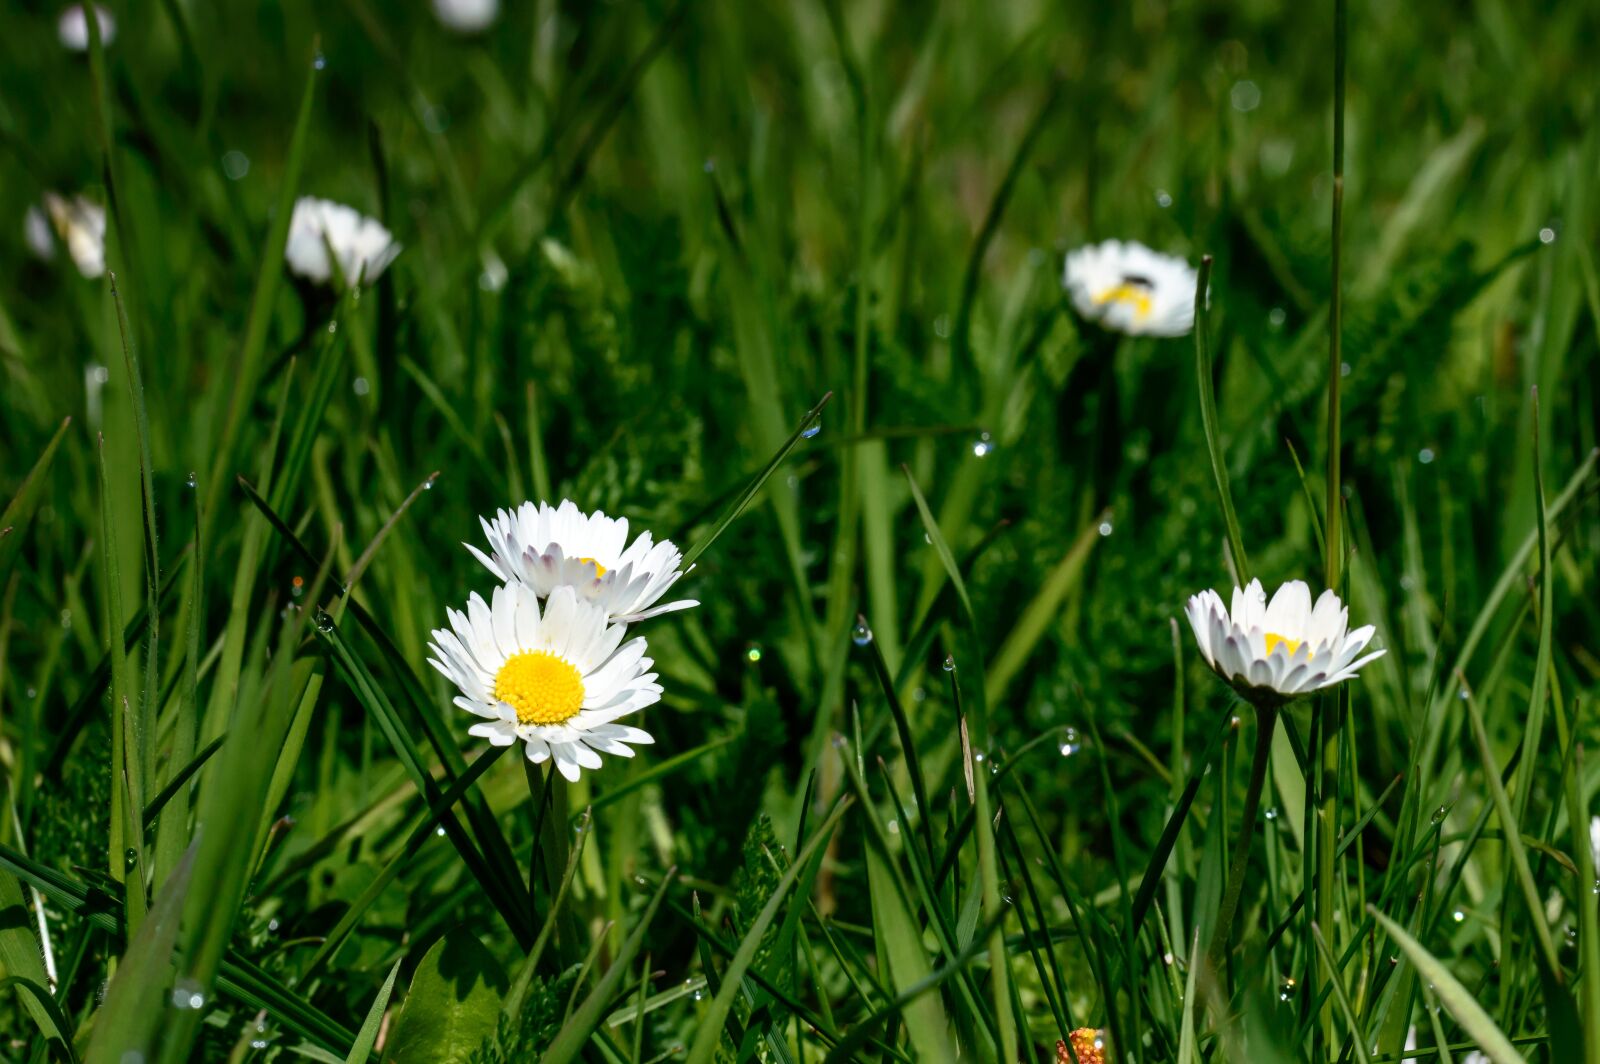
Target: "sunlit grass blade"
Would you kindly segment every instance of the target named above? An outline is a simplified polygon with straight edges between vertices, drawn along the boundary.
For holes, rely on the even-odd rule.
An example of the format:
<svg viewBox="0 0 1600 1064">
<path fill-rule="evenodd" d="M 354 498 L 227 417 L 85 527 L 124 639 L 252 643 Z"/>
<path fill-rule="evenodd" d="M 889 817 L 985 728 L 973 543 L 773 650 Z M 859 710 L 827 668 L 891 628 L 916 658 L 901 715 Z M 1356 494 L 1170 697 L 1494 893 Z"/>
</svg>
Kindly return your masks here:
<svg viewBox="0 0 1600 1064">
<path fill-rule="evenodd" d="M 403 960 L 397 960 L 391 968 L 389 974 L 374 1000 L 365 1018 L 348 1055 L 345 1059 L 347 1064 L 364 1064 L 369 1058 L 382 1027 L 385 1013 Z"/>
</svg>

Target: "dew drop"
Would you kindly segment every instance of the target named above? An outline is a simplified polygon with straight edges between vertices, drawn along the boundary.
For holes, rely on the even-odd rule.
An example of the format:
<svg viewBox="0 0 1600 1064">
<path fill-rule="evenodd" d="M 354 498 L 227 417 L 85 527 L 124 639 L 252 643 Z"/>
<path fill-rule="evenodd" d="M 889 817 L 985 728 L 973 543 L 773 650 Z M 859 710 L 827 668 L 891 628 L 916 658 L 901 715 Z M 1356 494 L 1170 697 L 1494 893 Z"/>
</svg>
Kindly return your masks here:
<svg viewBox="0 0 1600 1064">
<path fill-rule="evenodd" d="M 802 438 L 809 439 L 815 438 L 820 434 L 822 427 L 820 420 L 812 424 L 803 430 L 801 434 Z"/>
<path fill-rule="evenodd" d="M 990 432 L 982 431 L 972 444 L 972 453 L 977 457 L 985 457 L 993 450 L 994 446 Z"/>
<path fill-rule="evenodd" d="M 364 377 L 357 376 L 354 380 L 352 385 L 354 393 L 359 396 L 364 396 L 370 393 L 370 382 Z"/>
<path fill-rule="evenodd" d="M 313 64 L 315 70 L 324 70 L 326 66 L 326 58 L 323 53 L 318 52 L 314 57 Z"/>
<path fill-rule="evenodd" d="M 1417 456 L 1418 460 L 1421 464 L 1431 464 L 1435 458 L 1435 453 L 1433 449 L 1428 447 L 1420 449 Z"/>
<path fill-rule="evenodd" d="M 1107 537 L 1111 535 L 1114 529 L 1113 524 L 1109 521 L 1102 521 L 1097 528 L 1098 534 L 1102 537 Z"/>
<path fill-rule="evenodd" d="M 179 981 L 175 984 L 172 994 L 172 1005 L 178 1009 L 193 1010 L 201 1009 L 205 1004 L 205 997 L 198 983 L 192 980 L 184 979 Z"/>
<path fill-rule="evenodd" d="M 71 611 L 67 609 L 61 610 L 59 620 L 62 628 L 66 628 L 70 627 L 72 616 Z"/>
<path fill-rule="evenodd" d="M 1059 751 L 1062 757 L 1070 757 L 1083 748 L 1080 736 L 1075 728 L 1067 727 L 1062 734 L 1062 740 L 1059 746 Z"/>
<path fill-rule="evenodd" d="M 197 487 L 197 475 L 195 471 L 190 471 L 187 475 L 185 483 L 188 488 L 193 489 Z"/>
<path fill-rule="evenodd" d="M 328 323 L 326 331 L 330 334 L 335 334 L 337 331 L 337 320 L 333 320 Z"/>
<path fill-rule="evenodd" d="M 1464 922 L 1465 918 L 1465 913 L 1461 910 L 1458 909 L 1453 911 L 1452 916 L 1453 920 L 1458 923 Z"/>
<path fill-rule="evenodd" d="M 1290 1001 L 1295 994 L 1297 989 L 1296 981 L 1292 978 L 1289 978 L 1280 986 L 1279 993 L 1280 1000 L 1285 1002 Z"/>
<path fill-rule="evenodd" d="M 1268 318 L 1269 323 L 1273 329 L 1279 329 L 1285 324 L 1287 316 L 1286 311 L 1281 307 L 1274 307 L 1269 311 Z"/>
<path fill-rule="evenodd" d="M 446 833 L 446 829 L 442 826 L 438 826 L 435 830 L 435 835 L 439 837 L 443 837 Z"/>
<path fill-rule="evenodd" d="M 762 659 L 763 653 L 762 647 L 757 643 L 750 643 L 745 654 L 747 660 L 752 663 L 757 663 Z"/>
<path fill-rule="evenodd" d="M 1237 730 L 1241 725 L 1241 718 L 1237 715 L 1232 715 L 1230 719 L 1230 728 Z"/>
<path fill-rule="evenodd" d="M 138 852 L 132 847 L 126 849 L 124 856 L 125 864 L 125 869 L 132 870 L 136 864 L 138 859 Z"/>
<path fill-rule="evenodd" d="M 947 655 L 942 666 L 944 671 L 949 672 L 953 672 L 956 668 L 956 664 L 952 655 Z"/>
<path fill-rule="evenodd" d="M 976 763 L 983 763 L 986 759 L 986 755 L 981 751 L 977 751 L 973 753 L 973 758 Z"/>
<path fill-rule="evenodd" d="M 1173 199 L 1170 193 L 1164 189 L 1157 189 L 1155 192 L 1155 201 L 1159 207 L 1165 209 L 1170 207 L 1173 203 Z"/>
<path fill-rule="evenodd" d="M 898 835 L 900 830 L 897 820 L 892 819 L 887 822 L 886 827 L 887 832 L 892 835 Z"/>
<path fill-rule="evenodd" d="M 1279 815 L 1278 808 L 1269 806 L 1264 812 L 1265 819 L 1269 821 L 1275 821 Z"/>
<path fill-rule="evenodd" d="M 236 150 L 228 150 L 221 158 L 221 166 L 225 176 L 231 181 L 238 181 L 248 174 L 250 167 L 250 160 L 243 152 Z"/>
<path fill-rule="evenodd" d="M 318 611 L 316 618 L 316 623 L 319 630 L 323 632 L 330 632 L 334 630 L 334 622 L 332 616 L 325 611 Z"/>
<path fill-rule="evenodd" d="M 873 634 L 870 628 L 864 623 L 858 623 L 852 631 L 852 641 L 857 646 L 865 646 L 872 642 L 873 638 Z"/>
<path fill-rule="evenodd" d="M 1447 814 L 1446 808 L 1442 805 L 1434 811 L 1431 819 L 1433 823 L 1438 824 L 1443 822 Z"/>
<path fill-rule="evenodd" d="M 1539 229 L 1538 238 L 1541 244 L 1548 245 L 1553 243 L 1556 239 L 1557 235 L 1555 230 L 1549 226 Z"/>
</svg>

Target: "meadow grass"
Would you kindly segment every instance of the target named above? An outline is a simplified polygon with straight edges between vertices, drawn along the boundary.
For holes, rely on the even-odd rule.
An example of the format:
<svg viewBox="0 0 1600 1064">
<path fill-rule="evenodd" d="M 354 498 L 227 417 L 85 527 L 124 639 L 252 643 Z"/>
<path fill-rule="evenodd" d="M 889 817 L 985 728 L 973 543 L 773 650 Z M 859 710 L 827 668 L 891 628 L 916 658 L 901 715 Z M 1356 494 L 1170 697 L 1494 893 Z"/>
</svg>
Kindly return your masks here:
<svg viewBox="0 0 1600 1064">
<path fill-rule="evenodd" d="M 1051 1061 L 1075 1028 L 1125 1062 L 1600 1061 L 1600 889 L 1589 825 L 1600 772 L 1583 753 L 1599 735 L 1600 154 L 1593 5 L 1222 4 L 514 2 L 479 36 L 448 34 L 425 5 L 120 3 L 114 38 L 61 48 L 54 9 L 27 3 L 0 17 L 0 325 L 0 1061 L 193 1061 Z M 695 609 L 642 622 L 665 696 L 633 719 L 657 740 L 575 782 L 475 737 L 428 659 L 429 630 L 495 581 L 460 544 L 482 542 L 477 518 L 531 497 L 605 510 L 684 547 Z M 1182 614 L 1189 595 L 1251 578 L 1335 587 L 1387 654 L 1320 697 L 1253 709 L 1207 668 Z M 1194 336 L 1122 336 L 1082 320 L 1061 288 L 1064 252 L 1103 238 L 1135 239 L 1203 266 Z M 291 210 L 300 195 L 334 198 L 382 221 L 405 248 L 374 281 L 332 291 L 285 268 Z M 106 206 L 105 276 L 83 278 L 59 237 L 49 262 L 28 252 L 21 219 L 50 190 Z"/>
</svg>

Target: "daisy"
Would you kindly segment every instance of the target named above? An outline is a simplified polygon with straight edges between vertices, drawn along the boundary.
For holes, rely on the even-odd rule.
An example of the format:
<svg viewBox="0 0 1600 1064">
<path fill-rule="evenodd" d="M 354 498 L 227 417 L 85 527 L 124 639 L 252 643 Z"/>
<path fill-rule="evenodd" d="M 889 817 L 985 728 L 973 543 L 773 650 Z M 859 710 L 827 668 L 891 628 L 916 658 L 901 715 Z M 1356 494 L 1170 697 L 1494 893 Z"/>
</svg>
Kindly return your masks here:
<svg viewBox="0 0 1600 1064">
<path fill-rule="evenodd" d="M 329 250 L 337 260 L 339 274 L 347 285 L 354 286 L 360 281 L 373 282 L 402 250 L 382 224 L 343 204 L 313 197 L 301 197 L 295 204 L 290 222 L 285 257 L 291 271 L 316 283 L 329 284 L 335 280 Z"/>
<path fill-rule="evenodd" d="M 75 4 L 63 10 L 58 19 L 58 37 L 63 47 L 76 52 L 86 52 L 89 47 L 89 32 L 84 5 Z M 102 46 L 108 46 L 114 41 L 116 34 L 116 22 L 111 12 L 96 3 L 93 7 L 98 21 Z"/>
<path fill-rule="evenodd" d="M 1385 653 L 1382 649 L 1360 656 L 1376 632 L 1371 625 L 1348 631 L 1348 611 L 1334 591 L 1324 591 L 1313 607 L 1309 587 L 1302 580 L 1283 583 L 1269 603 L 1259 580 L 1252 580 L 1246 589 L 1234 588 L 1231 614 L 1216 591 L 1208 590 L 1188 599 L 1186 613 L 1207 664 L 1234 687 L 1243 698 L 1256 704 L 1278 705 L 1354 677 L 1362 666 Z"/>
<path fill-rule="evenodd" d="M 1077 1064 L 1103 1064 L 1107 1060 L 1103 1031 L 1091 1028 L 1078 1028 L 1069 1034 L 1072 1049 L 1069 1053 L 1067 1042 L 1058 1040 L 1056 1052 L 1056 1064 L 1072 1064 L 1075 1052 Z"/>
<path fill-rule="evenodd" d="M 565 586 L 573 587 L 580 598 L 597 604 L 611 621 L 632 622 L 698 605 L 694 599 L 654 605 L 680 577 L 681 552 L 667 539 L 656 543 L 647 530 L 628 545 L 629 520 L 609 517 L 599 510 L 587 515 L 568 499 L 556 507 L 543 503 L 524 502 L 515 512 L 500 510 L 492 521 L 479 518 L 492 551 L 489 555 L 468 543 L 466 548 L 503 582 L 520 581 L 542 598 Z"/>
<path fill-rule="evenodd" d="M 438 21 L 449 30 L 463 34 L 474 34 L 487 29 L 497 18 L 499 10 L 499 0 L 433 0 L 432 7 Z"/>
<path fill-rule="evenodd" d="M 44 209 L 37 204 L 29 206 L 24 216 L 23 227 L 25 245 L 34 256 L 42 261 L 49 262 L 54 260 L 56 251 L 55 240 L 50 220 Z"/>
<path fill-rule="evenodd" d="M 46 210 L 57 234 L 64 244 L 82 276 L 92 279 L 102 276 L 105 271 L 105 241 L 107 222 L 105 208 L 81 195 L 69 199 L 53 192 L 46 192 L 43 198 Z"/>
<path fill-rule="evenodd" d="M 1063 282 L 1079 314 L 1108 328 L 1132 335 L 1181 336 L 1192 329 L 1197 273 L 1185 260 L 1157 253 L 1139 243 L 1110 240 L 1098 244 L 1080 247 L 1066 256 Z"/>
<path fill-rule="evenodd" d="M 450 628 L 433 630 L 430 663 L 460 689 L 455 705 L 485 720 L 471 726 L 468 733 L 503 747 L 522 740 L 528 760 L 539 764 L 550 758 L 566 780 L 577 781 L 583 769 L 599 769 L 602 753 L 632 758 L 631 745 L 654 743 L 650 733 L 615 722 L 658 701 L 662 691 L 642 637 L 622 642 L 627 626 L 608 623 L 603 609 L 582 600 L 572 588 L 557 588 L 541 613 L 539 598 L 527 587 L 514 583 L 495 588 L 490 605 L 474 592 L 464 612 L 448 610 Z"/>
</svg>

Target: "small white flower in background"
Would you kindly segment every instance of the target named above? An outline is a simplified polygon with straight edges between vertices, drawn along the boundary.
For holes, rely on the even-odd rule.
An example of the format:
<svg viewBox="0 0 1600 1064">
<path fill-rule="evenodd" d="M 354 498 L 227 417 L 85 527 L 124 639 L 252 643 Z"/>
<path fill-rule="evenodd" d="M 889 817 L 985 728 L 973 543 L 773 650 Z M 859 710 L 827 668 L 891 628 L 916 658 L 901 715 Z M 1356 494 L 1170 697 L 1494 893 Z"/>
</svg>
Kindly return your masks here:
<svg viewBox="0 0 1600 1064">
<path fill-rule="evenodd" d="M 84 5 L 76 4 L 63 10 L 58 19 L 58 36 L 62 45 L 71 51 L 80 52 L 87 51 L 90 45 L 88 24 Z M 96 3 L 94 8 L 99 25 L 102 47 L 110 46 L 116 35 L 116 22 L 111 12 Z"/>
<path fill-rule="evenodd" d="M 447 28 L 458 33 L 469 34 L 481 32 L 493 24 L 499 14 L 499 0 L 433 0 L 433 10 L 439 22 Z"/>
<path fill-rule="evenodd" d="M 29 251 L 40 260 L 50 262 L 54 260 L 56 252 L 56 246 L 51 223 L 44 209 L 38 205 L 31 205 L 25 213 L 23 223 L 24 241 Z"/>
<path fill-rule="evenodd" d="M 290 221 L 285 258 L 291 271 L 314 282 L 328 284 L 334 281 L 334 273 L 328 252 L 331 247 L 345 284 L 353 286 L 359 281 L 370 283 L 380 275 L 402 250 L 382 224 L 343 204 L 313 197 L 302 197 L 296 201 Z"/>
<path fill-rule="evenodd" d="M 1474 1050 L 1462 1058 L 1461 1064 L 1493 1064 L 1490 1057 L 1478 1050 Z"/>
<path fill-rule="evenodd" d="M 448 610 L 450 628 L 432 631 L 430 663 L 461 690 L 454 704 L 484 720 L 468 730 L 498 747 L 523 741 L 527 758 L 536 764 L 552 759 L 564 778 L 576 782 L 583 769 L 599 769 L 602 753 L 632 758 L 631 745 L 654 743 L 648 732 L 615 722 L 659 701 L 661 690 L 642 636 L 623 643 L 626 625 L 608 624 L 604 611 L 565 586 L 552 593 L 541 614 L 539 599 L 530 588 L 514 583 L 495 588 L 490 605 L 474 592 L 465 612 Z"/>
<path fill-rule="evenodd" d="M 500 510 L 493 520 L 480 519 L 492 553 L 487 554 L 468 543 L 467 547 L 500 581 L 521 581 L 543 599 L 565 585 L 574 588 L 578 596 L 599 606 L 612 621 L 633 622 L 699 604 L 693 599 L 654 605 L 683 574 L 678 569 L 683 554 L 667 539 L 656 544 L 647 530 L 628 545 L 629 520 L 609 517 L 599 510 L 587 515 L 568 499 L 556 507 L 543 503 L 524 502 L 515 512 Z"/>
<path fill-rule="evenodd" d="M 1080 315 L 1107 328 L 1133 335 L 1180 336 L 1192 330 L 1198 273 L 1182 259 L 1160 254 L 1138 243 L 1109 240 L 1099 244 L 1080 247 L 1066 256 L 1063 283 Z"/>
<path fill-rule="evenodd" d="M 1216 591 L 1208 590 L 1190 598 L 1185 611 L 1207 664 L 1253 704 L 1279 705 L 1354 677 L 1365 664 L 1385 653 L 1382 649 L 1361 656 L 1376 631 L 1371 625 L 1348 631 L 1348 611 L 1334 591 L 1324 591 L 1313 607 L 1309 586 L 1300 580 L 1283 583 L 1269 604 L 1260 580 L 1252 580 L 1246 589 L 1234 588 L 1231 612 Z"/>
<path fill-rule="evenodd" d="M 1597 870 L 1597 875 L 1600 875 L 1600 816 L 1591 817 L 1590 831 L 1591 853 L 1594 866 Z"/>
<path fill-rule="evenodd" d="M 65 245 L 79 272 L 86 278 L 98 278 L 105 273 L 105 241 L 107 221 L 105 208 L 81 195 L 69 199 L 53 192 L 44 194 L 44 205 L 56 234 Z"/>
</svg>

